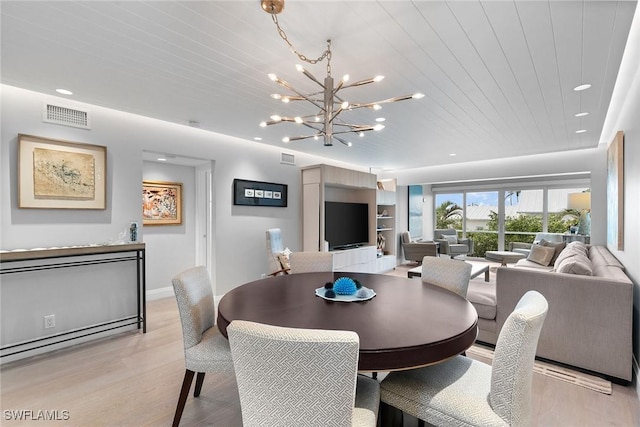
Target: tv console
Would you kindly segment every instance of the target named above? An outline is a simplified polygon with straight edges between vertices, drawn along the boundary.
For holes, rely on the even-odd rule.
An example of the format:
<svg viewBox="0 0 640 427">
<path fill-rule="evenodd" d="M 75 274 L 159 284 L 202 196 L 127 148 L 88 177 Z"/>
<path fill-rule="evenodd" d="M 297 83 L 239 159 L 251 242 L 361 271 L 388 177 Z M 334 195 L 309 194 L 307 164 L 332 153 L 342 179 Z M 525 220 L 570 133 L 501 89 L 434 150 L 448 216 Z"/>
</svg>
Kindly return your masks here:
<svg viewBox="0 0 640 427">
<path fill-rule="evenodd" d="M 377 272 L 377 250 L 376 246 L 362 246 L 358 247 L 331 251 L 333 254 L 333 271 L 355 272 L 372 273 Z"/>
</svg>

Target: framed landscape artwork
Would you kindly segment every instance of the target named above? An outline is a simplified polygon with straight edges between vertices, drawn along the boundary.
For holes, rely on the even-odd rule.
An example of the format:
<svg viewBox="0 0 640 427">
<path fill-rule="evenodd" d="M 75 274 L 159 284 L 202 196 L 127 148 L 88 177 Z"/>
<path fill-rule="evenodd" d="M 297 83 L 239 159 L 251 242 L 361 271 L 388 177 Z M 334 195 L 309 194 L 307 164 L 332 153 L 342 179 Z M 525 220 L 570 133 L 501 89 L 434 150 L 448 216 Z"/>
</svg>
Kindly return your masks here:
<svg viewBox="0 0 640 427">
<path fill-rule="evenodd" d="M 143 181 L 143 192 L 142 196 L 143 214 L 143 225 L 178 225 L 182 224 L 182 183 L 155 181 Z"/>
<path fill-rule="evenodd" d="M 75 209 L 106 209 L 106 147 L 95 145 L 56 140 L 29 135 L 18 134 L 18 203 L 20 208 Z"/>
<path fill-rule="evenodd" d="M 255 206 L 283 207 L 287 207 L 287 185 L 274 183 L 246 180 L 234 179 L 233 186 L 234 205 Z"/>
<path fill-rule="evenodd" d="M 607 243 L 621 251 L 624 249 L 624 170 L 624 132 L 618 131 L 615 136 L 607 151 Z"/>
</svg>

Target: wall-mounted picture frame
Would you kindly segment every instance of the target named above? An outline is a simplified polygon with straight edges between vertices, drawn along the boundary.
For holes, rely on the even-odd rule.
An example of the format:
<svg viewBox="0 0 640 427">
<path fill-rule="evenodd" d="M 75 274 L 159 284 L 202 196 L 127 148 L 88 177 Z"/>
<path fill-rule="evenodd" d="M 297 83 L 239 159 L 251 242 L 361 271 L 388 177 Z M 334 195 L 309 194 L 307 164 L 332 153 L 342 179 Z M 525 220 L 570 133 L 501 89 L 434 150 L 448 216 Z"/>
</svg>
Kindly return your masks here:
<svg viewBox="0 0 640 427">
<path fill-rule="evenodd" d="M 283 207 L 287 207 L 287 196 L 288 186 L 284 184 L 238 179 L 234 179 L 233 184 L 233 205 L 250 206 Z"/>
<path fill-rule="evenodd" d="M 143 225 L 178 225 L 182 224 L 182 183 L 144 180 L 143 182 L 142 197 Z"/>
<path fill-rule="evenodd" d="M 18 134 L 18 208 L 63 209 L 106 209 L 106 164 L 107 154 L 105 146 L 58 140 L 23 134 Z"/>
<path fill-rule="evenodd" d="M 618 131 L 614 137 L 607 150 L 607 243 L 613 247 L 620 251 L 624 251 L 624 131 Z"/>
</svg>

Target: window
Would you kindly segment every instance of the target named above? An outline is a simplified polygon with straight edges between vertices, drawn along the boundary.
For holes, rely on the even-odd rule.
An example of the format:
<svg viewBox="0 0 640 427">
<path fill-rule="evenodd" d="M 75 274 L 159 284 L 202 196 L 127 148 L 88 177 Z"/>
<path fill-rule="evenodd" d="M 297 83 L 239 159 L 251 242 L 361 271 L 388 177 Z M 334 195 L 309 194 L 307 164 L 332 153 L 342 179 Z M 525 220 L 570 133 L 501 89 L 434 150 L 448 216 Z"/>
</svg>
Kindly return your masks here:
<svg viewBox="0 0 640 427">
<path fill-rule="evenodd" d="M 533 242 L 538 232 L 563 233 L 575 232 L 581 215 L 585 218 L 585 211 L 567 209 L 568 194 L 589 192 L 589 179 L 585 176 L 566 180 L 557 179 L 535 183 L 526 180 L 520 182 L 468 183 L 468 188 L 457 190 L 457 186 L 433 185 L 435 218 L 435 229 L 454 228 L 461 234 L 474 240 L 474 256 L 481 257 L 489 250 L 508 250 L 510 242 Z M 476 191 L 473 187 L 482 189 Z"/>
<path fill-rule="evenodd" d="M 463 208 L 463 193 L 456 193 L 452 194 L 436 194 L 435 201 L 435 229 L 443 229 L 452 228 L 460 231 L 462 230 Z"/>
<path fill-rule="evenodd" d="M 498 250 L 498 236 L 499 191 L 485 191 L 483 192 L 466 192 L 465 220 L 466 236 L 474 241 L 474 254 L 483 254 L 489 250 Z"/>
</svg>

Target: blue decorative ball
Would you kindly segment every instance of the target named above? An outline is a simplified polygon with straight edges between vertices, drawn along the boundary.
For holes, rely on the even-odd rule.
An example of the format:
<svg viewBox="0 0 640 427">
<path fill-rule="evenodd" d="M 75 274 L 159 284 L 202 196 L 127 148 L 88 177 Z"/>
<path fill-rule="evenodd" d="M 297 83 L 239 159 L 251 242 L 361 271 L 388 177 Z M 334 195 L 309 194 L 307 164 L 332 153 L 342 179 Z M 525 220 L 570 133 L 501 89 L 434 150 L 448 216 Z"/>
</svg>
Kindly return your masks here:
<svg viewBox="0 0 640 427">
<path fill-rule="evenodd" d="M 325 297 L 328 298 L 336 298 L 336 293 L 332 290 L 327 290 L 325 293 Z"/>
<path fill-rule="evenodd" d="M 346 277 L 339 277 L 334 283 L 333 289 L 336 294 L 343 295 L 351 295 L 355 293 L 357 289 L 356 288 L 356 284 L 353 279 Z"/>
</svg>

